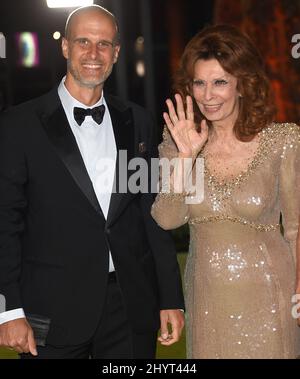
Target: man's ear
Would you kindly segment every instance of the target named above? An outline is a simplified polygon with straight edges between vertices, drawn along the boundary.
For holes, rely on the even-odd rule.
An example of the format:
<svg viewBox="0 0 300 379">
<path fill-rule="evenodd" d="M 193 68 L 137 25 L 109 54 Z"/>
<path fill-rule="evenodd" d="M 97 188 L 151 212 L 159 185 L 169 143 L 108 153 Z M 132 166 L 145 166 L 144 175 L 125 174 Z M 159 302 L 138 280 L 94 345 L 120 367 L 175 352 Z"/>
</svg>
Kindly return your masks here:
<svg viewBox="0 0 300 379">
<path fill-rule="evenodd" d="M 121 46 L 119 45 L 118 44 L 115 48 L 114 55 L 113 63 L 116 63 L 118 59 L 120 51 Z"/>
<path fill-rule="evenodd" d="M 62 53 L 65 58 L 68 59 L 69 57 L 69 51 L 68 42 L 66 38 L 64 36 L 62 39 L 62 43 L 61 45 L 62 49 Z"/>
</svg>

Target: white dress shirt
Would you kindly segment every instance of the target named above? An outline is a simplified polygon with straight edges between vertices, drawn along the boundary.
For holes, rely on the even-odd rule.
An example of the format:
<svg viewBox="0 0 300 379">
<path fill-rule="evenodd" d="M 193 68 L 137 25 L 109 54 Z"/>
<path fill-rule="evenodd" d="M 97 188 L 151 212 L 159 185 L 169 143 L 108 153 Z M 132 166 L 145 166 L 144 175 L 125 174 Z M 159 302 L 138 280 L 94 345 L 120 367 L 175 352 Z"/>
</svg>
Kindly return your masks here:
<svg viewBox="0 0 300 379">
<path fill-rule="evenodd" d="M 79 126 L 75 120 L 73 114 L 73 107 L 90 108 L 81 103 L 72 96 L 64 85 L 65 76 L 58 87 L 58 93 L 70 126 L 75 138 L 86 168 L 93 185 L 95 193 L 105 218 L 107 217 L 110 201 L 114 180 L 117 151 L 111 118 L 109 112 L 103 93 L 99 101 L 91 107 L 92 108 L 103 104 L 105 107 L 104 119 L 100 125 L 95 122 L 91 116 L 86 116 L 84 122 Z M 9 311 L 0 313 L 0 324 L 16 319 L 25 317 L 24 310 L 21 308 Z M 109 273 L 115 270 L 110 251 L 109 254 Z M 99 248 L 99 255 L 101 253 Z"/>
</svg>

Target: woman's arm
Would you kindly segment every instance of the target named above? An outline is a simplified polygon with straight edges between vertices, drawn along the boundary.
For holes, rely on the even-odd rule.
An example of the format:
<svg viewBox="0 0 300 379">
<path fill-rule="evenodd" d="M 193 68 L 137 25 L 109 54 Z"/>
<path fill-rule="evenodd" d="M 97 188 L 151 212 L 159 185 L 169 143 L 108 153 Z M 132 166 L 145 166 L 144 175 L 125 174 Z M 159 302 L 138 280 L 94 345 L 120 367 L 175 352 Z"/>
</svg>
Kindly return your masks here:
<svg viewBox="0 0 300 379">
<path fill-rule="evenodd" d="M 168 111 L 163 114 L 167 127 L 164 133 L 164 139 L 159 149 L 160 153 L 161 174 L 160 181 L 160 191 L 152 208 L 152 216 L 161 227 L 165 229 L 174 229 L 182 225 L 188 221 L 189 215 L 189 209 L 185 199 L 189 193 L 189 183 L 191 183 L 191 178 L 193 165 L 197 156 L 207 139 L 208 134 L 208 130 L 205 120 L 201 126 L 201 133 L 198 132 L 194 120 L 193 106 L 191 97 L 189 95 L 186 100 L 187 105 L 185 110 L 181 96 L 177 94 L 175 97 L 176 101 L 176 110 L 171 99 L 167 100 Z"/>
</svg>

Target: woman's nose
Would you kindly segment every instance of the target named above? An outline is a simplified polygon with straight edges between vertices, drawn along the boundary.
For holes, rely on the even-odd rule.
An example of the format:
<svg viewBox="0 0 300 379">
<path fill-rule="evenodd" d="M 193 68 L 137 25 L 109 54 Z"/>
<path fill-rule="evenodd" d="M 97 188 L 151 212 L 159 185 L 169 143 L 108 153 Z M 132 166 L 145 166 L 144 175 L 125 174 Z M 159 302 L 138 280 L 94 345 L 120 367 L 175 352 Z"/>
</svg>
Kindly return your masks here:
<svg viewBox="0 0 300 379">
<path fill-rule="evenodd" d="M 207 101 L 211 100 L 211 99 L 213 96 L 213 90 L 211 85 L 209 84 L 207 84 L 204 91 L 204 99 Z"/>
</svg>

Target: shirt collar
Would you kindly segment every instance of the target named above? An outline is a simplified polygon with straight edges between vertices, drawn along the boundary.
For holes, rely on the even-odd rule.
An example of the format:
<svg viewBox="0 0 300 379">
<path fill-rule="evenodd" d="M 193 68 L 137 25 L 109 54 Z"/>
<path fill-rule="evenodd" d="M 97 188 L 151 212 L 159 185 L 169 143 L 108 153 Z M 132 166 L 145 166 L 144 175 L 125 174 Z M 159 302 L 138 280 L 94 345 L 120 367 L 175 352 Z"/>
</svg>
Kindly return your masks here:
<svg viewBox="0 0 300 379">
<path fill-rule="evenodd" d="M 58 90 L 58 94 L 65 110 L 72 119 L 74 121 L 73 111 L 74 107 L 78 107 L 86 109 L 89 108 L 93 108 L 102 104 L 106 105 L 103 90 L 101 96 L 97 103 L 90 107 L 82 103 L 73 97 L 68 90 L 65 85 L 65 82 L 66 76 L 64 76 L 59 85 Z"/>
</svg>

